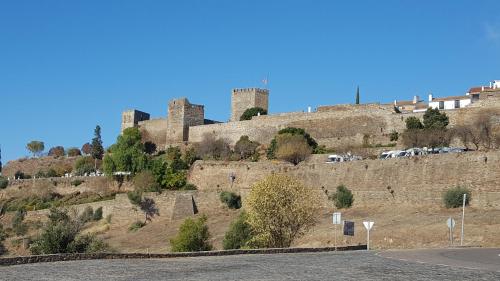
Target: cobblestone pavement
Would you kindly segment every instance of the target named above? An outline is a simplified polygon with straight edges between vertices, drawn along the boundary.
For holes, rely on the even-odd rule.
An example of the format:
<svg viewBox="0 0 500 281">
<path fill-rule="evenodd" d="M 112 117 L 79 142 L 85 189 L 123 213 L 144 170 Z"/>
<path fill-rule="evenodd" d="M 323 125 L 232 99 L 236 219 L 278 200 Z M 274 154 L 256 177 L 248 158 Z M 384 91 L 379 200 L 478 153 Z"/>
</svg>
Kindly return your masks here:
<svg viewBox="0 0 500 281">
<path fill-rule="evenodd" d="M 252 255 L 166 259 L 136 260 L 100 260 L 45 263 L 4 267 L 0 267 L 0 280 L 152 280 L 441 280 L 500 280 L 500 272 L 415 263 L 381 257 L 374 252 L 358 251 L 360 252 L 257 255 Z"/>
</svg>

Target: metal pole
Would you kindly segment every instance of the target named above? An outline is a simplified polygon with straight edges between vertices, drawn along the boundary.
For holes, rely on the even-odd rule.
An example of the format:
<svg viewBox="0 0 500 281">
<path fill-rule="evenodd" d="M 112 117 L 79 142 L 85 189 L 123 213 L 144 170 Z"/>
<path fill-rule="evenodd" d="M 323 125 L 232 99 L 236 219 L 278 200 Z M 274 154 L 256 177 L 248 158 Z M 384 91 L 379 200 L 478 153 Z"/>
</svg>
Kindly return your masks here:
<svg viewBox="0 0 500 281">
<path fill-rule="evenodd" d="M 367 249 L 369 252 L 370 248 L 370 230 L 367 230 Z"/>
<path fill-rule="evenodd" d="M 461 240 L 460 245 L 463 246 L 464 234 L 464 223 L 465 211 L 465 207 L 467 194 L 464 194 L 463 197 L 463 211 L 462 216 L 461 233 Z"/>
</svg>

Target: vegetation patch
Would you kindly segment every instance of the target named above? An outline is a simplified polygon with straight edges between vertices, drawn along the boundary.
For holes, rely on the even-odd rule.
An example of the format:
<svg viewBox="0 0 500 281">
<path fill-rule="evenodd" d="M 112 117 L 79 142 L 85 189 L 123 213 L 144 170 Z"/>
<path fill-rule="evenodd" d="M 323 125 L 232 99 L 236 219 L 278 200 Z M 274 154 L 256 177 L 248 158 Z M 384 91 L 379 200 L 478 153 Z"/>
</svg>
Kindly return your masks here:
<svg viewBox="0 0 500 281">
<path fill-rule="evenodd" d="M 224 191 L 219 194 L 219 197 L 222 203 L 226 204 L 227 207 L 231 209 L 240 209 L 242 204 L 241 203 L 241 196 L 238 195 L 232 192 Z"/>
<path fill-rule="evenodd" d="M 328 197 L 331 201 L 333 201 L 335 205 L 338 209 L 349 208 L 351 207 L 354 201 L 354 198 L 352 193 L 348 188 L 343 185 L 337 186 L 336 193 L 332 194 Z"/>
<path fill-rule="evenodd" d="M 208 228 L 206 224 L 207 218 L 205 215 L 197 219 L 187 218 L 180 227 L 179 234 L 178 232 L 177 236 L 170 240 L 171 248 L 171 252 L 186 252 L 207 251 L 212 250 L 212 246 L 209 241 L 210 235 Z"/>
<path fill-rule="evenodd" d="M 466 200 L 465 204 L 469 206 L 469 202 L 472 200 L 471 196 L 471 192 L 468 188 L 460 186 L 455 187 L 447 190 L 443 195 L 443 201 L 446 208 L 457 208 L 463 206 L 463 199 L 465 193 L 466 195 Z"/>
</svg>

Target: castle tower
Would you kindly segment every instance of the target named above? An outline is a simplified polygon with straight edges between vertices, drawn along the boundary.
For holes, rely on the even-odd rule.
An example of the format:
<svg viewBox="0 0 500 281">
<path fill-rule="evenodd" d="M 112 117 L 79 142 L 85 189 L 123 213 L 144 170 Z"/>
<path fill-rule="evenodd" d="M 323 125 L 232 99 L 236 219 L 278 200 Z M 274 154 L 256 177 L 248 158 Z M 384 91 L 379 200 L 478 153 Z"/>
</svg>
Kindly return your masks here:
<svg viewBox="0 0 500 281">
<path fill-rule="evenodd" d="M 189 133 L 189 127 L 192 126 L 204 125 L 204 105 L 199 105 L 191 104 L 187 98 L 181 98 L 169 101 L 168 112 L 167 141 L 167 144 L 179 143 L 184 141 L 188 141 Z"/>
<path fill-rule="evenodd" d="M 232 112 L 230 121 L 239 121 L 241 116 L 247 109 L 255 107 L 259 107 L 264 109 L 268 111 L 269 90 L 265 89 L 255 88 L 247 88 L 243 89 L 233 89 L 231 99 L 231 110 Z"/>
<path fill-rule="evenodd" d="M 123 112 L 122 113 L 121 132 L 122 134 L 125 129 L 137 126 L 140 121 L 150 120 L 150 115 L 151 114 L 136 110 L 128 110 Z"/>
</svg>

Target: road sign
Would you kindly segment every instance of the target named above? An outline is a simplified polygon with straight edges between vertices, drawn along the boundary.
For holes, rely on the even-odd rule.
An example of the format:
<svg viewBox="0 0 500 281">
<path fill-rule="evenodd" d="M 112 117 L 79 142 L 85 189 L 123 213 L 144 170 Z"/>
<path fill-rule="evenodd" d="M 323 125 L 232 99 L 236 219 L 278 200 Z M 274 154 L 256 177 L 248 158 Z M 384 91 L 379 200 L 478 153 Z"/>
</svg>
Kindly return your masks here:
<svg viewBox="0 0 500 281">
<path fill-rule="evenodd" d="M 372 221 L 365 221 L 363 222 L 365 229 L 366 227 L 367 233 L 367 250 L 370 250 L 370 231 L 372 228 L 374 224 L 374 222 Z"/>
<path fill-rule="evenodd" d="M 374 222 L 368 221 L 364 221 L 363 223 L 365 227 L 368 231 L 370 231 L 374 224 Z"/>
<path fill-rule="evenodd" d="M 454 228 L 456 224 L 454 219 L 452 218 L 448 218 L 447 223 L 448 228 L 452 229 Z"/>
<path fill-rule="evenodd" d="M 349 236 L 354 236 L 354 222 L 350 221 L 344 221 L 344 235 Z"/>
<path fill-rule="evenodd" d="M 336 225 L 340 225 L 341 223 L 341 214 L 340 212 L 337 212 L 333 213 L 333 224 Z"/>
</svg>

